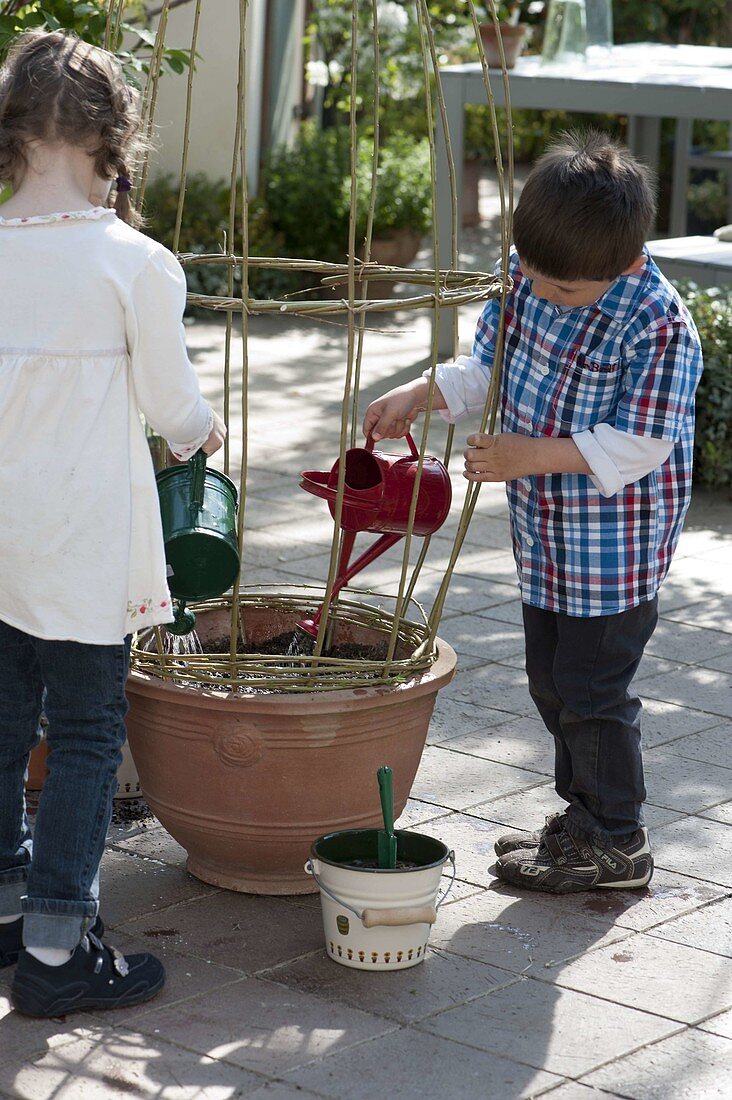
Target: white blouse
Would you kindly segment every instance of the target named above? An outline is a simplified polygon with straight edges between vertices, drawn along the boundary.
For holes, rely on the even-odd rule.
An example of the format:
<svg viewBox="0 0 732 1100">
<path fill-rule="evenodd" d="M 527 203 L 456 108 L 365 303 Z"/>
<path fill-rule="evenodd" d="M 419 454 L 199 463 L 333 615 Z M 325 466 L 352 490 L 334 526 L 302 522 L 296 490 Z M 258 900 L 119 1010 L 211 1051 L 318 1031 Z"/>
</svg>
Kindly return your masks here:
<svg viewBox="0 0 732 1100">
<path fill-rule="evenodd" d="M 155 478 L 140 411 L 180 459 L 190 457 L 209 436 L 214 414 L 202 396 L 186 350 L 182 318 L 187 288 L 181 265 L 168 250 L 118 219 L 114 210 L 100 207 L 77 212 L 0 220 L 0 620 L 38 638 L 118 645 L 130 631 L 172 620 Z"/>
</svg>

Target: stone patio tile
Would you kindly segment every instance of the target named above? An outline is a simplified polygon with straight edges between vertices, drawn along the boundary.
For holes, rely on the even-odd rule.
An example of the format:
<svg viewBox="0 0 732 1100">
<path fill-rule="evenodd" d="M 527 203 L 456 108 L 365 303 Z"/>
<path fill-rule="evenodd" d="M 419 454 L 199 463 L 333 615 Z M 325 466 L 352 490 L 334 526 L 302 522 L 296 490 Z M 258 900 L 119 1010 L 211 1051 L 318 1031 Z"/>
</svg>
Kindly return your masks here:
<svg viewBox="0 0 732 1100">
<path fill-rule="evenodd" d="M 700 667 L 685 666 L 678 669 L 674 673 L 654 677 L 645 681 L 643 685 L 644 695 L 677 703 L 681 705 L 692 704 L 696 708 L 721 717 L 732 717 L 732 675 Z"/>
<path fill-rule="evenodd" d="M 673 1033 L 679 1026 L 666 1019 L 583 994 L 534 981 L 529 978 L 494 991 L 468 1004 L 444 1012 L 419 1024 L 419 1029 L 484 1050 L 511 1055 L 517 1061 L 563 1075 L 577 1077 L 609 1061 Z M 577 1041 L 578 1021 L 581 1021 L 581 1042 Z"/>
<path fill-rule="evenodd" d="M 725 886 L 732 886 L 732 827 L 706 817 L 692 816 L 665 825 L 655 831 L 653 837 L 656 864 L 669 870 Z"/>
<path fill-rule="evenodd" d="M 488 799 L 484 802 L 468 807 L 470 815 L 501 823 L 513 829 L 532 831 L 542 827 L 546 816 L 551 813 L 562 812 L 566 809 L 566 804 L 556 794 L 552 780 L 515 794 Z M 679 811 L 646 803 L 644 809 L 647 825 L 655 829 L 682 816 Z"/>
<path fill-rule="evenodd" d="M 459 751 L 550 776 L 554 775 L 554 744 L 553 739 L 541 721 L 525 716 L 497 725 L 442 741 L 442 748 Z"/>
<path fill-rule="evenodd" d="M 224 989 L 146 1015 L 136 1020 L 136 1027 L 161 1039 L 184 1044 L 188 1049 L 246 1069 L 280 1077 L 288 1071 L 325 1055 L 339 1054 L 338 1064 L 349 1047 L 388 1033 L 396 1026 L 386 1020 L 355 1009 L 257 978 L 248 978 Z"/>
<path fill-rule="evenodd" d="M 732 722 L 725 722 L 704 732 L 686 736 L 665 747 L 668 752 L 677 754 L 685 758 L 730 769 L 732 768 Z M 730 776 L 730 791 L 732 791 L 732 776 Z"/>
<path fill-rule="evenodd" d="M 705 667 L 727 673 L 732 673 L 732 649 L 728 649 L 726 652 L 713 658 L 707 659 L 704 663 Z"/>
<path fill-rule="evenodd" d="M 258 975 L 289 988 L 405 1024 L 409 1024 L 474 999 L 516 978 L 505 970 L 476 960 L 448 955 L 430 948 L 424 962 L 412 968 L 388 973 L 370 973 L 341 966 L 329 958 L 325 951 Z"/>
<path fill-rule="evenodd" d="M 512 585 L 482 580 L 471 576 L 466 578 L 455 573 L 450 584 L 444 607 L 445 613 L 468 612 L 472 613 L 517 600 L 516 588 Z M 442 580 L 440 574 L 428 575 L 422 572 L 415 588 L 415 598 L 427 607 L 431 607 Z"/>
<path fill-rule="evenodd" d="M 179 903 L 214 893 L 216 889 L 191 876 L 183 869 L 146 857 L 138 857 L 108 848 L 104 854 L 101 867 L 100 890 L 102 910 L 105 923 L 114 926 L 149 913 L 153 913 Z"/>
<path fill-rule="evenodd" d="M 465 576 L 472 576 L 514 585 L 517 589 L 517 573 L 515 560 L 511 549 L 486 548 L 478 539 L 465 540 L 456 564 L 456 572 Z M 506 525 L 502 528 L 508 540 L 508 531 Z"/>
<path fill-rule="evenodd" d="M 465 560 L 470 561 L 470 551 L 476 551 L 479 556 L 483 555 L 486 549 L 504 551 L 510 544 L 510 538 L 507 511 L 504 515 L 484 516 L 474 515 L 471 521 L 468 534 L 460 553 L 457 564 L 462 566 Z M 454 540 L 454 530 L 447 533 L 443 527 L 441 532 L 436 533 L 432 539 L 432 543 L 444 549 L 444 554 L 449 556 Z"/>
<path fill-rule="evenodd" d="M 644 890 L 632 891 L 598 890 L 574 896 L 576 903 L 585 914 L 621 927 L 644 932 L 681 914 L 691 913 L 709 903 L 725 896 L 725 888 L 709 884 L 656 867 L 650 885 Z"/>
<path fill-rule="evenodd" d="M 0 1088 L 19 1100 L 125 1100 L 131 1096 L 159 1100 L 221 1100 L 245 1095 L 262 1081 L 255 1074 L 207 1056 L 205 1052 L 195 1053 L 163 1041 L 158 1035 L 143 1035 L 131 1029 L 95 1029 L 89 1036 L 38 1054 L 29 1059 L 6 1061 L 0 1067 Z"/>
<path fill-rule="evenodd" d="M 666 660 L 665 658 L 657 657 L 648 654 L 644 654 L 633 682 L 642 686 L 645 680 L 646 681 L 664 674 L 670 674 L 686 666 L 678 662 Z M 638 690 L 642 693 L 643 687 L 640 686 Z"/>
<path fill-rule="evenodd" d="M 546 1097 L 549 1100 L 627 1100 L 615 1092 L 601 1091 L 574 1081 L 565 1084 L 541 1093 L 542 1098 Z"/>
<path fill-rule="evenodd" d="M 729 769 L 687 758 L 677 753 L 678 742 L 660 748 L 650 749 L 644 754 L 644 770 L 649 801 L 655 805 L 663 806 L 689 813 L 696 813 L 722 802 L 732 789 L 732 776 Z"/>
<path fill-rule="evenodd" d="M 484 799 L 487 792 L 494 792 L 503 794 L 521 790 L 530 784 L 540 782 L 542 777 L 537 773 L 454 751 L 442 745 L 426 747 L 413 787 L 413 796 L 419 800 L 456 810 L 461 810 Z"/>
<path fill-rule="evenodd" d="M 317 1100 L 317 1094 L 304 1089 L 298 1085 L 282 1081 L 268 1081 L 253 1092 L 246 1092 L 246 1100 Z"/>
<path fill-rule="evenodd" d="M 732 1078 L 732 1041 L 691 1028 L 602 1068 L 588 1075 L 586 1081 L 601 1088 L 615 1089 L 620 1095 L 638 1100 L 726 1100 L 729 1096 L 729 1083 Z"/>
<path fill-rule="evenodd" d="M 258 896 L 221 891 L 214 895 L 178 906 L 161 914 L 145 917 L 124 926 L 129 934 L 143 937 L 151 951 L 162 939 L 179 953 L 207 960 L 241 973 L 250 973 L 273 966 L 320 947 L 323 941 L 322 923 L 319 911 L 298 906 L 288 899 Z"/>
<path fill-rule="evenodd" d="M 732 898 L 727 897 L 690 913 L 667 922 L 649 931 L 649 935 L 705 950 L 732 959 Z M 732 961 L 728 968 L 730 987 L 730 999 L 732 1002 Z"/>
<path fill-rule="evenodd" d="M 464 614 L 444 619 L 439 628 L 439 635 L 449 642 L 458 653 L 479 657 L 485 662 L 500 660 L 517 654 L 524 655 L 524 631 L 519 627 L 471 614 Z"/>
<path fill-rule="evenodd" d="M 490 869 L 495 861 L 494 843 L 497 837 L 506 830 L 503 826 L 459 813 L 453 813 L 448 816 L 444 816 L 430 823 L 425 829 L 429 834 L 440 840 L 456 853 L 457 876 L 459 880 L 485 887 L 492 885 L 496 881 L 495 876 Z"/>
<path fill-rule="evenodd" d="M 663 617 L 675 621 L 712 629 L 732 634 L 732 596 L 712 596 L 707 599 L 672 609 L 662 611 Z"/>
<path fill-rule="evenodd" d="M 520 598 L 516 598 L 515 600 L 489 609 L 483 612 L 476 612 L 483 617 L 516 625 L 523 629 L 523 617 L 522 606 Z"/>
<path fill-rule="evenodd" d="M 732 1039 L 732 1009 L 729 1009 L 697 1025 L 701 1030 Z"/>
<path fill-rule="evenodd" d="M 706 810 L 698 816 L 722 822 L 732 827 L 732 801 L 728 801 L 719 805 Z"/>
<path fill-rule="evenodd" d="M 601 948 L 565 964 L 534 972 L 537 979 L 591 994 L 602 993 L 603 999 L 686 1023 L 694 1023 L 723 1008 L 729 1007 L 732 994 L 729 977 L 729 965 L 719 957 L 708 952 L 660 939 L 645 933 L 636 933 L 620 943 Z"/>
<path fill-rule="evenodd" d="M 401 816 L 396 820 L 395 824 L 398 829 L 418 829 L 422 825 L 444 816 L 451 812 L 435 806 L 430 803 L 420 801 L 410 797 Z"/>
<path fill-rule="evenodd" d="M 165 863 L 170 866 L 178 868 L 185 868 L 187 856 L 185 849 L 174 840 L 161 824 L 157 824 L 131 837 L 114 842 L 114 849 Z M 200 882 L 202 891 L 208 889 L 207 884 Z"/>
<path fill-rule="evenodd" d="M 516 1100 L 533 1096 L 559 1079 L 545 1071 L 521 1065 L 506 1058 L 412 1030 L 401 1029 L 391 1035 L 353 1048 L 336 1057 L 330 1057 L 285 1076 L 333 1100 L 374 1100 L 378 1097 L 388 1097 L 400 1100 L 444 1100 L 462 1098 L 469 1100 Z"/>
<path fill-rule="evenodd" d="M 646 647 L 645 654 L 685 663 L 707 665 L 708 659 L 729 651 L 730 645 L 729 635 L 720 631 L 702 628 L 678 622 L 673 623 L 665 618 L 660 618 L 654 633 Z"/>
<path fill-rule="evenodd" d="M 677 589 L 683 593 L 689 594 L 692 601 L 722 594 L 732 595 L 732 576 L 728 570 L 720 570 L 718 563 L 707 558 L 695 556 L 686 556 L 673 559 L 666 580 L 661 591 Z"/>
<path fill-rule="evenodd" d="M 511 715 L 505 711 L 487 706 L 481 706 L 478 700 L 471 700 L 462 695 L 462 689 L 456 693 L 450 694 L 448 688 L 439 692 L 429 727 L 428 744 L 438 744 L 461 733 L 474 731 L 489 725 L 497 725 L 510 719 Z"/>
<path fill-rule="evenodd" d="M 14 971 L 14 967 L 1 970 L 2 983 L 0 987 L 0 1031 L 2 1055 L 0 1059 L 0 1089 L 2 1089 L 2 1065 L 3 1061 L 21 1062 L 63 1045 L 89 1036 L 95 1032 L 94 1021 L 77 1016 L 68 1021 L 64 1018 L 50 1019 L 33 1019 L 17 1013 L 11 1006 L 8 995 L 9 987 Z"/>
<path fill-rule="evenodd" d="M 432 931 L 431 940 L 434 948 L 499 967 L 516 974 L 527 972 L 532 975 L 548 973 L 545 968 L 584 953 L 592 953 L 599 947 L 626 939 L 634 935 L 630 930 L 603 923 L 584 913 L 579 905 L 551 895 L 526 892 L 522 894 L 510 887 L 497 886 L 443 908 Z"/>
<path fill-rule="evenodd" d="M 644 750 L 711 727 L 719 724 L 719 719 L 702 711 L 647 697 L 644 686 L 639 691 L 643 707 L 642 720 L 642 737 Z"/>
<path fill-rule="evenodd" d="M 535 718 L 536 708 L 529 694 L 526 674 L 523 667 L 512 667 L 502 663 L 488 663 L 480 667 L 458 672 L 451 684 L 442 691 L 452 695 L 460 695 L 468 701 L 507 712 L 509 717 L 527 714 Z"/>
</svg>

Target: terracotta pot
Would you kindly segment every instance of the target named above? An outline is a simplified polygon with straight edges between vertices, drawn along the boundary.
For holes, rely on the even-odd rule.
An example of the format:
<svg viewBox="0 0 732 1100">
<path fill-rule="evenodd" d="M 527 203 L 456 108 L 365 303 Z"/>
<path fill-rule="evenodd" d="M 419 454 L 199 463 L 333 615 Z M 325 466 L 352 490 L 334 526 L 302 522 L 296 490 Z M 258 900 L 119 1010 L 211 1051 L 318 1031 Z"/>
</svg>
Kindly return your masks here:
<svg viewBox="0 0 732 1100">
<path fill-rule="evenodd" d="M 184 687 L 133 671 L 128 682 L 128 736 L 146 800 L 165 828 L 188 851 L 188 870 L 203 881 L 238 891 L 262 894 L 296 894 L 313 892 L 315 886 L 303 870 L 313 839 L 330 832 L 379 826 L 381 819 L 376 770 L 386 762 L 393 768 L 396 815 L 402 812 L 416 774 L 438 690 L 452 680 L 457 658 L 451 647 L 440 641 L 438 659 L 431 669 L 405 684 L 296 694 L 276 693 L 227 694 Z M 353 625 L 353 640 L 365 645 L 374 644 L 376 632 L 369 627 Z M 253 614 L 269 615 L 266 608 L 244 610 L 248 639 Z M 205 613 L 199 615 L 199 634 L 207 629 Z M 269 636 L 284 627 L 280 617 Z M 289 617 L 289 630 L 294 627 L 296 615 Z"/>
<path fill-rule="evenodd" d="M 376 237 L 371 241 L 370 260 L 382 265 L 401 267 L 407 267 L 417 255 L 421 241 L 421 233 L 409 228 L 401 228 L 384 237 Z M 395 282 L 384 280 L 370 280 L 368 284 L 368 299 L 379 299 L 393 297 Z M 358 256 L 363 259 L 363 251 L 359 250 Z M 357 284 L 357 298 L 359 295 L 359 284 Z"/>
<path fill-rule="evenodd" d="M 129 747 L 126 743 L 122 750 L 123 759 L 117 774 L 119 786 L 117 792 L 114 796 L 115 800 L 133 798 L 141 796 L 140 784 Z M 44 738 L 31 753 L 28 768 L 28 776 L 25 786 L 26 790 L 35 792 L 42 790 L 47 773 L 48 744 Z"/>
<path fill-rule="evenodd" d="M 523 49 L 530 27 L 525 24 L 514 25 L 501 22 L 500 26 L 501 36 L 507 69 L 513 68 Z M 480 24 L 480 33 L 488 64 L 490 68 L 501 68 L 501 61 L 494 23 Z"/>
<path fill-rule="evenodd" d="M 465 157 L 463 168 L 462 205 L 462 227 L 472 227 L 480 224 L 479 198 L 479 186 L 482 170 L 482 160 L 478 157 Z"/>
</svg>

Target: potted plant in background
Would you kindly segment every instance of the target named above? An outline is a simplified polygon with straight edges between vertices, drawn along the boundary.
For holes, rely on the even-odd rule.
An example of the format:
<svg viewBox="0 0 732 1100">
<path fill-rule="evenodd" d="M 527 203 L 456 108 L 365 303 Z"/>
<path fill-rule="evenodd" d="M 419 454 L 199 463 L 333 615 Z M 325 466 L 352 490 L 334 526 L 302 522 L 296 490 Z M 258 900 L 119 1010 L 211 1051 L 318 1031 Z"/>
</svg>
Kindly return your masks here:
<svg viewBox="0 0 732 1100">
<path fill-rule="evenodd" d="M 526 0 L 501 0 L 495 4 L 500 30 L 500 34 L 507 69 L 513 68 L 524 47 L 530 28 L 528 24 L 520 22 L 524 9 L 528 7 Z M 497 33 L 492 18 L 490 5 L 485 3 L 483 7 L 488 20 L 480 25 L 481 37 L 489 68 L 501 68 L 501 60 Z"/>
</svg>

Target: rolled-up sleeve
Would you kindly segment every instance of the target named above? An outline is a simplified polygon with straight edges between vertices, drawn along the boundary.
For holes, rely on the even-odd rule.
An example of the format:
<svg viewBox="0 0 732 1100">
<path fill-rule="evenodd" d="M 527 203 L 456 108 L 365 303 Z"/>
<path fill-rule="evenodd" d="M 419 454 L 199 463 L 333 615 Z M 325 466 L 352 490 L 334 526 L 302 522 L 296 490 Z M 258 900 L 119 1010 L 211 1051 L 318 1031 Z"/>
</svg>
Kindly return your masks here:
<svg viewBox="0 0 732 1100">
<path fill-rule="evenodd" d="M 201 394 L 197 377 L 188 357 L 182 320 L 186 299 L 186 282 L 183 269 L 172 253 L 162 246 L 152 254 L 134 282 L 126 311 L 127 345 L 136 400 L 149 425 L 168 442 L 172 452 L 180 459 L 188 459 L 206 441 L 213 425 L 213 411 Z"/>
<path fill-rule="evenodd" d="M 471 356 L 460 355 L 453 363 L 436 365 L 436 383 L 447 405 L 447 410 L 440 410 L 441 417 L 448 423 L 455 423 L 469 415 L 483 412 L 492 372 L 496 334 L 501 305 L 497 299 L 492 299 L 487 304 L 478 322 Z M 422 377 L 429 379 L 432 371 L 426 370 Z"/>
</svg>

